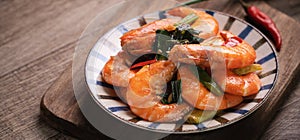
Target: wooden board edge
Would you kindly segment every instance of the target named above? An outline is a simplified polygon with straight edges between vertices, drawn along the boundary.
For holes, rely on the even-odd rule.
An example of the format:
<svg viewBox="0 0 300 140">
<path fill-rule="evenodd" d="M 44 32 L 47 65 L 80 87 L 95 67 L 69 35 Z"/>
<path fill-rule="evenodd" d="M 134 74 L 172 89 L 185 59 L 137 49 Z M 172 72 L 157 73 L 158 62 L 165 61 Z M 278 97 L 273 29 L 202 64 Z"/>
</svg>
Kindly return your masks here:
<svg viewBox="0 0 300 140">
<path fill-rule="evenodd" d="M 87 127 L 81 126 L 79 125 L 81 124 L 76 124 L 67 119 L 62 118 L 60 117 L 51 110 L 51 107 L 47 106 L 45 102 L 47 95 L 52 94 L 54 93 L 52 92 L 56 92 L 57 89 L 52 87 L 56 87 L 58 82 L 59 81 L 66 76 L 68 76 L 70 69 L 72 69 L 72 65 L 70 64 L 63 72 L 59 77 L 46 91 L 42 97 L 40 104 L 40 118 L 48 124 L 53 128 L 67 135 L 80 139 L 106 139 L 110 139 L 110 138 L 104 135 L 95 129 L 87 120 L 82 120 L 88 125 Z M 65 93 L 60 93 L 63 94 L 67 94 Z"/>
</svg>

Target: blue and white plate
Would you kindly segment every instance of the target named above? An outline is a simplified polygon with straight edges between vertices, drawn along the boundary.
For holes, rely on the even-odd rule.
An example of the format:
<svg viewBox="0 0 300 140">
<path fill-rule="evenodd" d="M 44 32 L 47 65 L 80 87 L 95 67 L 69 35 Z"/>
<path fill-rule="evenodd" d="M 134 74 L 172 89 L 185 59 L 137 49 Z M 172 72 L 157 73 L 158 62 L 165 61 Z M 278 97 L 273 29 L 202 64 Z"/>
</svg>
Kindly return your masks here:
<svg viewBox="0 0 300 140">
<path fill-rule="evenodd" d="M 241 104 L 234 108 L 227 110 L 216 116 L 211 120 L 206 121 L 197 125 L 189 124 L 184 124 L 179 128 L 173 123 L 158 123 L 148 122 L 140 119 L 133 114 L 131 112 L 128 106 L 119 99 L 114 91 L 113 86 L 106 83 L 102 80 L 100 74 L 103 67 L 110 57 L 116 55 L 121 49 L 119 38 L 127 31 L 140 27 L 139 20 L 140 17 L 135 18 L 125 22 L 112 29 L 99 39 L 90 52 L 85 67 L 85 71 L 86 81 L 91 92 L 91 94 L 101 107 L 98 109 L 104 109 L 113 116 L 131 125 L 148 130 L 152 130 L 165 132 L 184 133 L 202 132 L 222 127 L 233 123 L 249 115 L 261 106 L 267 98 L 273 87 L 277 79 L 278 65 L 275 52 L 271 44 L 265 36 L 252 26 L 244 21 L 235 17 L 219 12 L 207 10 L 204 11 L 215 17 L 219 23 L 220 30 L 227 30 L 239 36 L 255 48 L 257 55 L 256 63 L 261 64 L 264 70 L 259 75 L 262 82 L 262 87 L 257 95 L 244 98 L 244 100 Z M 167 18 L 169 17 L 162 12 L 148 14 L 143 16 L 147 23 L 158 19 Z"/>
</svg>

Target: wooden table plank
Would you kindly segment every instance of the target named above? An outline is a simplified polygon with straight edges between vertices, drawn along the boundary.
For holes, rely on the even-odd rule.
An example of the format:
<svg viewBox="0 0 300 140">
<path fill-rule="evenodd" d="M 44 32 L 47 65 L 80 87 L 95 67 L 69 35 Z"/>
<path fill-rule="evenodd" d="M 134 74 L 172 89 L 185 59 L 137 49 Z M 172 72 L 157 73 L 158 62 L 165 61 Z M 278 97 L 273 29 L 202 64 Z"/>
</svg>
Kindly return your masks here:
<svg viewBox="0 0 300 140">
<path fill-rule="evenodd" d="M 11 136 L 21 136 L 25 138 L 36 138 L 36 139 L 45 137 L 46 138 L 57 133 L 57 131 L 55 131 L 42 121 L 40 121 L 39 112 L 39 104 L 42 96 L 44 92 L 52 83 L 59 75 L 65 68 L 67 63 L 68 65 L 71 60 L 65 52 L 65 51 L 69 51 L 71 55 L 73 51 L 73 47 L 69 47 L 69 50 L 57 52 L 37 62 L 25 67 L 23 67 L 19 70 L 17 70 L 1 78 L 0 99 L 1 100 L 0 105 L 1 107 L 5 107 L 0 113 L 0 121 L 2 125 L 6 125 L 8 127 L 1 127 L 0 131 L 1 135 L 0 139 L 8 138 Z M 54 64 L 56 64 L 56 66 L 52 68 L 49 67 Z M 59 62 L 56 58 L 61 58 Z"/>
<path fill-rule="evenodd" d="M 300 133 L 299 131 L 300 127 L 300 118 L 299 120 L 300 113 L 300 109 L 299 111 L 300 105 L 300 86 L 299 82 L 300 80 L 300 76 L 299 73 L 296 79 L 293 83 L 290 90 L 286 93 L 291 92 L 288 98 L 286 99 L 284 104 L 275 111 L 277 111 L 276 116 L 272 122 L 270 124 L 261 138 L 264 139 L 293 139 L 299 139 Z"/>
<path fill-rule="evenodd" d="M 57 131 L 48 126 L 45 122 L 40 120 L 39 113 L 39 108 L 41 97 L 46 90 L 60 74 L 72 60 L 74 48 L 81 33 L 92 18 L 107 6 L 117 2 L 117 0 L 108 1 L 104 6 L 104 1 L 92 1 L 78 0 L 76 1 L 30 1 L 26 2 L 18 1 L 0 1 L 0 27 L 1 32 L 0 39 L 0 62 L 1 66 L 0 73 L 0 101 L 1 110 L 0 115 L 0 139 L 46 139 L 61 134 Z"/>
<path fill-rule="evenodd" d="M 299 0 L 289 0 L 285 1 L 279 0 L 266 0 L 267 3 L 271 6 L 292 17 L 299 22 L 300 20 L 300 5 Z"/>
<path fill-rule="evenodd" d="M 32 63 L 34 61 L 59 50 L 68 44 L 76 42 L 83 30 L 94 16 L 100 12 L 106 7 L 101 7 L 105 1 L 99 1 L 95 0 L 89 1 L 84 0 L 68 1 L 69 0 L 52 1 L 42 2 L 44 1 L 35 0 L 24 4 L 22 1 L 14 1 L 11 7 L 16 9 L 9 10 L 9 13 L 3 11 L 4 15 L 0 17 L 1 26 L 0 45 L 1 43 L 0 52 L 0 62 L 3 66 L 0 70 L 0 77 L 12 71 L 17 69 L 21 66 Z M 107 6 L 117 2 L 120 0 L 113 0 L 106 2 Z"/>
</svg>

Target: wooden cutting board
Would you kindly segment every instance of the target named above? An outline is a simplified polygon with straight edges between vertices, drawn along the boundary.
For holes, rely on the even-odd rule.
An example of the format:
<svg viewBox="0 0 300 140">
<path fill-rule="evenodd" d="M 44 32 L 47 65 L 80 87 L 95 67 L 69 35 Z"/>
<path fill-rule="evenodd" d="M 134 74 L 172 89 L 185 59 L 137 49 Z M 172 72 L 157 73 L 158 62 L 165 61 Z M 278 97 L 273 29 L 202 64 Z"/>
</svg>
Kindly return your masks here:
<svg viewBox="0 0 300 140">
<path fill-rule="evenodd" d="M 265 3 L 260 1 L 252 3 L 254 4 L 270 16 L 276 22 L 277 26 L 281 32 L 283 39 L 283 44 L 281 52 L 278 53 L 279 63 L 279 74 L 277 83 L 268 99 L 259 109 L 249 116 L 242 120 L 231 125 L 215 130 L 202 133 L 183 135 L 170 135 L 164 139 L 184 138 L 191 139 L 189 138 L 206 139 L 257 139 L 264 131 L 276 112 L 276 109 L 279 107 L 289 94 L 291 82 L 299 76 L 300 49 L 297 48 L 300 46 L 298 39 L 300 35 L 300 24 L 293 19 L 282 13 L 274 9 Z M 72 65 L 70 64 L 63 73 L 51 87 L 47 90 L 42 99 L 41 104 L 41 117 L 53 127 L 65 133 L 81 139 L 110 139 L 98 131 L 85 119 L 79 108 L 73 92 L 72 79 Z M 210 9 L 220 11 L 243 18 L 245 15 L 240 5 L 235 1 L 225 0 L 221 1 L 215 0 L 217 1 L 210 1 L 195 5 L 192 7 L 197 7 Z"/>
</svg>

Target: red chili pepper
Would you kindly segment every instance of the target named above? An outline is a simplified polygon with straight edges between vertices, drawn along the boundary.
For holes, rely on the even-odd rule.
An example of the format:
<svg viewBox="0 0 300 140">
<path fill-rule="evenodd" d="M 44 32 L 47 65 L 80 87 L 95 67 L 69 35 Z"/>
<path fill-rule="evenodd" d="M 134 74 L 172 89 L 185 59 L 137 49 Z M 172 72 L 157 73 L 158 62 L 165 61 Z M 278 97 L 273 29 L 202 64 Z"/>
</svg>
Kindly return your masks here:
<svg viewBox="0 0 300 140">
<path fill-rule="evenodd" d="M 257 7 L 249 5 L 241 0 L 240 1 L 241 5 L 242 5 L 249 17 L 252 21 L 260 26 L 262 26 L 265 30 L 269 32 L 269 34 L 273 41 L 277 51 L 280 51 L 282 43 L 282 39 L 280 33 L 275 24 L 273 20 L 268 16 L 257 8 Z"/>
<path fill-rule="evenodd" d="M 149 60 L 142 62 L 140 62 L 131 66 L 130 69 L 134 69 L 139 67 L 143 67 L 143 66 L 151 64 L 157 62 L 157 60 L 155 59 L 151 60 Z"/>
<path fill-rule="evenodd" d="M 240 38 L 236 36 L 230 37 L 229 38 L 226 36 L 228 35 L 222 32 L 220 32 L 220 34 L 225 40 L 224 44 L 221 45 L 228 47 L 233 47 L 243 42 L 244 41 Z"/>
</svg>

